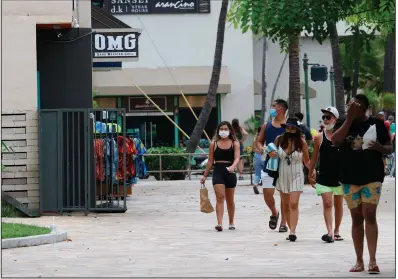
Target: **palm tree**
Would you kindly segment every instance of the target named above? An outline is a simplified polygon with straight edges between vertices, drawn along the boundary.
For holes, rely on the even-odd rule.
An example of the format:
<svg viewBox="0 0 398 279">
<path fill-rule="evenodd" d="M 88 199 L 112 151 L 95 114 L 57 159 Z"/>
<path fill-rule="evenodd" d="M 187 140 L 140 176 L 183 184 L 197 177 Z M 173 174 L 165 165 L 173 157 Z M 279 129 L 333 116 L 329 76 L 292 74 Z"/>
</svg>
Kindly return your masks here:
<svg viewBox="0 0 398 279">
<path fill-rule="evenodd" d="M 345 115 L 345 101 L 344 86 L 342 69 L 342 65 L 339 44 L 339 39 L 336 24 L 334 23 L 329 25 L 330 31 L 330 36 L 332 55 L 334 74 L 335 97 L 336 103 L 336 107 L 340 115 Z"/>
<path fill-rule="evenodd" d="M 301 112 L 301 106 L 300 83 L 300 67 L 299 44 L 299 36 L 296 34 L 291 37 L 289 48 L 289 115 L 293 115 L 298 112 Z"/>
<path fill-rule="evenodd" d="M 390 92 L 395 93 L 396 88 L 395 85 L 395 63 L 396 49 L 395 32 L 388 34 L 385 46 L 384 68 L 384 92 Z"/>
<path fill-rule="evenodd" d="M 228 8 L 229 0 L 222 0 L 221 8 L 218 23 L 216 42 L 212 74 L 208 91 L 205 103 L 202 109 L 190 138 L 187 144 L 187 149 L 189 153 L 195 152 L 197 146 L 200 140 L 202 134 L 205 128 L 211 112 L 213 103 L 215 102 L 220 77 L 222 62 L 223 46 L 224 42 L 225 26 Z"/>
</svg>

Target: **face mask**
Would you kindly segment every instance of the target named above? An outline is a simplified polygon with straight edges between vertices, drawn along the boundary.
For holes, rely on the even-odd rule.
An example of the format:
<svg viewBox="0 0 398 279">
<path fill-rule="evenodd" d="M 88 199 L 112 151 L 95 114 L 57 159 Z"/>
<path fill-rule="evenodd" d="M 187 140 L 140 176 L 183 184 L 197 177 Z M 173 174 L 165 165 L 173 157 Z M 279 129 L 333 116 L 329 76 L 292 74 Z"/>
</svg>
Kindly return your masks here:
<svg viewBox="0 0 398 279">
<path fill-rule="evenodd" d="M 295 133 L 291 133 L 287 132 L 287 136 L 290 138 L 295 138 L 300 136 L 300 133 L 298 132 Z"/>
<path fill-rule="evenodd" d="M 276 109 L 272 109 L 274 108 L 270 109 L 270 116 L 272 117 L 276 117 L 277 116 L 277 112 Z"/>
<path fill-rule="evenodd" d="M 325 125 L 325 129 L 328 130 L 332 130 L 334 128 L 335 124 L 333 123 Z"/>
<path fill-rule="evenodd" d="M 219 136 L 222 138 L 227 138 L 229 135 L 229 131 L 219 131 Z"/>
</svg>

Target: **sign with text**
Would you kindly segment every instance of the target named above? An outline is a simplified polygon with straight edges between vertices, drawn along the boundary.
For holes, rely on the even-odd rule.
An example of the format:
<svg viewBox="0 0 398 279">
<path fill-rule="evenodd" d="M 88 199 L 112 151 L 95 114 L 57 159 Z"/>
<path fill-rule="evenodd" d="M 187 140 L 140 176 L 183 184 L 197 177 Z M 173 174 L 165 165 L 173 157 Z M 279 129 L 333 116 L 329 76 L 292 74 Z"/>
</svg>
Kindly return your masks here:
<svg viewBox="0 0 398 279">
<path fill-rule="evenodd" d="M 145 97 L 130 97 L 129 100 L 129 111 L 132 112 L 157 112 L 159 111 L 154 104 L 153 104 Z M 164 111 L 167 111 L 167 97 L 151 97 L 152 101 Z"/>
<path fill-rule="evenodd" d="M 112 14 L 173 14 L 196 13 L 210 13 L 210 0 L 106 0 L 106 9 Z"/>
<path fill-rule="evenodd" d="M 137 30 L 131 29 L 95 29 L 92 36 L 93 62 L 111 62 L 122 61 L 120 62 L 129 61 L 138 61 L 138 38 L 140 34 Z"/>
</svg>

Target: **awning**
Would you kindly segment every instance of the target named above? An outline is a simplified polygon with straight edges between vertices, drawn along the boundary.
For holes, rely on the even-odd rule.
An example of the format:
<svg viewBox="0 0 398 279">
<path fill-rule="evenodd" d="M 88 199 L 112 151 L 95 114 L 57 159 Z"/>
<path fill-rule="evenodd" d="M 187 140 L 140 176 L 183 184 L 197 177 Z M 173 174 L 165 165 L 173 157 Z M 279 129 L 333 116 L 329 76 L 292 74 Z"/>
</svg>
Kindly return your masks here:
<svg viewBox="0 0 398 279">
<path fill-rule="evenodd" d="M 96 92 L 96 96 L 120 96 L 124 95 L 135 96 L 133 95 L 142 96 L 142 94 L 134 84 L 135 82 L 147 95 L 179 95 L 181 90 L 188 95 L 194 95 L 207 94 L 212 71 L 212 66 L 203 66 L 201 67 L 170 67 L 169 69 L 165 67 L 157 68 L 125 68 L 121 70 L 105 71 L 93 71 L 93 87 Z M 227 93 L 231 92 L 231 85 L 227 67 L 222 67 L 217 93 Z"/>
</svg>

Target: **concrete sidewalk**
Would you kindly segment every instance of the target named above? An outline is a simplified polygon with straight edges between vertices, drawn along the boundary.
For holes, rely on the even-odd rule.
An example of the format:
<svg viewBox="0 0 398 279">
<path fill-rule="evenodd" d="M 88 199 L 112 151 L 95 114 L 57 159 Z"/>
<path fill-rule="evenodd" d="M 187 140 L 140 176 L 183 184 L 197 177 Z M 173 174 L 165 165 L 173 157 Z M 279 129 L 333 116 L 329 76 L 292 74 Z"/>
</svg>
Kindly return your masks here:
<svg viewBox="0 0 398 279">
<path fill-rule="evenodd" d="M 64 216 L 55 218 L 57 226 L 67 231 L 72 241 L 50 245 L 4 250 L 2 252 L 2 276 L 25 277 L 83 277 L 87 276 L 110 277 L 150 276 L 155 277 L 169 276 L 192 277 L 284 277 L 288 276 L 351 277 L 371 276 L 366 273 L 353 274 L 347 271 L 355 262 L 355 255 L 350 234 L 351 221 L 347 207 L 340 232 L 345 241 L 328 244 L 321 242 L 321 237 L 325 232 L 321 200 L 311 187 L 306 187 L 300 202 L 300 217 L 297 232 L 298 242 L 292 243 L 285 240 L 287 235 L 268 229 L 269 212 L 265 210 L 265 206 L 262 195 L 254 195 L 251 186 L 238 186 L 236 192 L 236 231 L 215 232 L 216 217 L 214 213 L 207 215 L 199 212 L 199 181 L 183 181 L 159 182 L 142 180 L 133 190 L 133 195 L 128 201 L 128 211 L 124 214 L 103 214 L 84 216 Z M 395 277 L 395 180 L 387 178 L 383 187 L 383 193 L 378 211 L 379 233 L 379 243 L 377 257 L 381 273 L 378 277 Z M 50 225 L 53 217 L 42 217 L 38 219 L 14 219 L 2 220 L 32 224 Z M 209 180 L 209 193 L 214 206 L 215 197 Z M 365 264 L 369 261 L 365 244 Z M 238 181 L 242 185 L 249 185 L 248 181 Z M 225 225 L 229 221 L 225 214 Z"/>
</svg>

